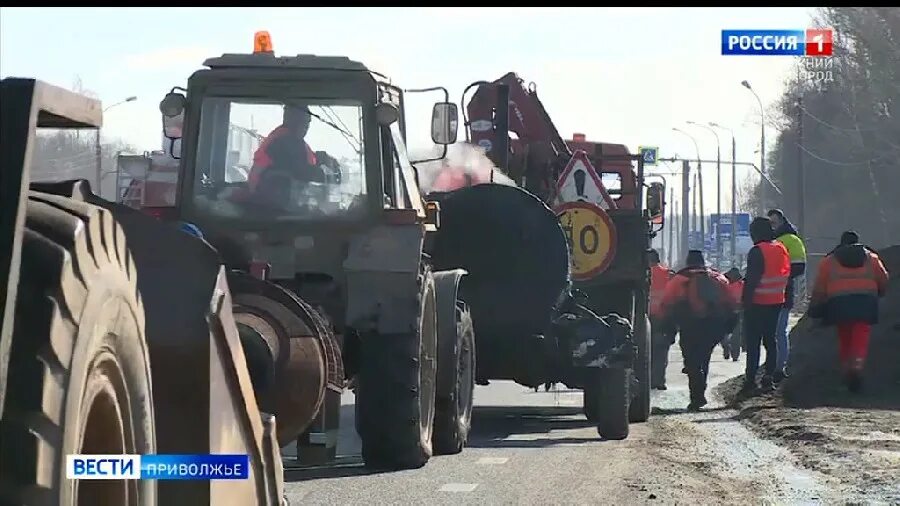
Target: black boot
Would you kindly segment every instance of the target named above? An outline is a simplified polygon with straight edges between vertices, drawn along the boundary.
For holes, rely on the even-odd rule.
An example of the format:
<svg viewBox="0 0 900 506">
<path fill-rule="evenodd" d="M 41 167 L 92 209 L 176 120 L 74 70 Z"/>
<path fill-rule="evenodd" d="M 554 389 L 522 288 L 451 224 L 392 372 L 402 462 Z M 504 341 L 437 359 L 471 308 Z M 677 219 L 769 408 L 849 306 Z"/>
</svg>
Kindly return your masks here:
<svg viewBox="0 0 900 506">
<path fill-rule="evenodd" d="M 748 396 L 752 395 L 757 392 L 758 388 L 759 388 L 755 380 L 751 379 L 745 379 L 743 383 L 741 388 L 738 393 L 739 396 Z"/>
<path fill-rule="evenodd" d="M 849 391 L 853 393 L 857 393 L 861 392 L 863 386 L 862 383 L 862 377 L 859 371 L 850 370 L 846 377 L 846 384 Z"/>
<path fill-rule="evenodd" d="M 705 396 L 706 382 L 701 371 L 689 370 L 689 377 L 690 403 L 688 407 L 688 411 L 699 411 L 701 407 L 705 406 L 707 403 Z"/>
</svg>

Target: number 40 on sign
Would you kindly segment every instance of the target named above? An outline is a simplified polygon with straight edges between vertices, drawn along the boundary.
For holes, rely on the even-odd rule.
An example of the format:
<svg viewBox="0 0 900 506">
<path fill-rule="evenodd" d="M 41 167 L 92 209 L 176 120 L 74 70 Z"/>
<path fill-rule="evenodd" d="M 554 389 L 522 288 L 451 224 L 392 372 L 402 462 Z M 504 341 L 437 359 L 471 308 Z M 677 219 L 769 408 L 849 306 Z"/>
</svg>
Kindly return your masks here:
<svg viewBox="0 0 900 506">
<path fill-rule="evenodd" d="M 587 281 L 597 276 L 607 269 L 614 258 L 617 238 L 615 228 L 607 213 L 595 205 L 587 202 L 578 201 L 564 204 L 558 207 L 556 211 L 563 229 L 567 237 L 572 257 L 571 274 L 574 281 Z"/>
</svg>

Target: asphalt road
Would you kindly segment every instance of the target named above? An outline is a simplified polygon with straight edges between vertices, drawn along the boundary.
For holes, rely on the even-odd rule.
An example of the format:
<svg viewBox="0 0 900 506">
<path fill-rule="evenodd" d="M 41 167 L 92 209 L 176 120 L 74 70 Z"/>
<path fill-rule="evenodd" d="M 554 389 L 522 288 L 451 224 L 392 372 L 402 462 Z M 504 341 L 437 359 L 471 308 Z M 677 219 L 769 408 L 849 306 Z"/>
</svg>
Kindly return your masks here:
<svg viewBox="0 0 900 506">
<path fill-rule="evenodd" d="M 647 423 L 632 425 L 630 437 L 623 441 L 601 441 L 594 427 L 580 414 L 582 399 L 581 391 L 557 390 L 535 392 L 510 382 L 496 382 L 476 390 L 476 408 L 468 447 L 459 455 L 434 457 L 426 466 L 418 470 L 371 474 L 357 466 L 310 472 L 286 471 L 286 492 L 292 504 L 671 504 L 741 504 L 767 502 L 816 503 L 837 499 L 822 478 L 796 467 L 794 458 L 785 450 L 756 437 L 740 424 L 735 412 L 724 408 L 709 392 L 710 405 L 702 413 L 686 413 L 688 391 L 678 347 L 671 348 L 667 391 L 653 391 L 653 415 Z M 744 356 L 739 362 L 725 361 L 718 347 L 714 356 L 709 388 L 742 372 Z M 341 454 L 358 453 L 358 441 L 348 418 L 339 447 Z M 347 395 L 344 402 L 352 403 L 352 394 Z"/>
</svg>

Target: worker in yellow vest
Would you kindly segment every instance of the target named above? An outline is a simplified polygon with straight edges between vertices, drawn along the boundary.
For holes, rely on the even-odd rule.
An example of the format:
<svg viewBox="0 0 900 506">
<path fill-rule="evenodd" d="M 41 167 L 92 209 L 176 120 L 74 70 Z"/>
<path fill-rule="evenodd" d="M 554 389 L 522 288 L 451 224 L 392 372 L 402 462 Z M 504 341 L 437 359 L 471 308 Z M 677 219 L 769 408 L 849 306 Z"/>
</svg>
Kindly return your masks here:
<svg viewBox="0 0 900 506">
<path fill-rule="evenodd" d="M 788 252 L 790 260 L 790 272 L 785 293 L 785 302 L 779 314 L 775 337 L 777 352 L 776 370 L 772 380 L 777 384 L 787 376 L 787 369 L 790 349 L 788 327 L 790 310 L 792 310 L 795 296 L 795 279 L 805 274 L 806 262 L 806 248 L 797 230 L 780 209 L 773 209 L 768 211 L 767 216 L 772 223 L 777 241 L 784 245 Z"/>
</svg>

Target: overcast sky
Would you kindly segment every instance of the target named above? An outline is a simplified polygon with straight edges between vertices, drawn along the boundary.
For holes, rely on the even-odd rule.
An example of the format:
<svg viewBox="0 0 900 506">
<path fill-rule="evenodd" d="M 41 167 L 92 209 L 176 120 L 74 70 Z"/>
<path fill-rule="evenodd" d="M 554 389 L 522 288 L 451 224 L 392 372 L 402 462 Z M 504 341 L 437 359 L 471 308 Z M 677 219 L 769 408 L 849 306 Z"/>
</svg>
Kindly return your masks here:
<svg viewBox="0 0 900 506">
<path fill-rule="evenodd" d="M 27 76 L 70 87 L 77 76 L 108 105 L 135 94 L 139 100 L 111 109 L 104 119 L 103 136 L 120 138 L 142 150 L 160 149 L 159 99 L 174 85 L 183 85 L 205 58 L 227 52 L 250 52 L 256 30 L 269 30 L 277 54 L 346 55 L 392 77 L 403 88 L 446 85 L 457 103 L 465 85 L 477 80 L 493 80 L 512 70 L 537 86 L 538 94 L 564 138 L 578 131 L 591 140 L 626 144 L 633 151 L 640 145 L 659 145 L 662 156 L 696 156 L 692 140 L 671 130 L 676 125 L 695 135 L 704 158 L 715 159 L 716 143 L 711 132 L 685 125 L 685 121 L 716 122 L 736 129 L 738 160 L 759 162 L 759 109 L 755 97 L 739 83 L 747 78 L 767 107 L 777 100 L 795 59 L 788 56 L 720 56 L 720 38 L 722 29 L 806 29 L 815 11 L 810 8 L 663 8 L 508 9 L 470 8 L 332 8 L 3 8 L 0 14 L 0 76 Z M 428 140 L 428 117 L 433 97 L 411 103 L 410 142 L 413 148 Z M 704 165 L 707 210 L 714 210 L 715 171 Z M 722 157 L 731 158 L 730 135 L 722 132 Z M 776 138 L 775 130 L 767 130 L 767 145 Z M 730 171 L 724 172 L 723 185 L 730 185 Z"/>
</svg>

